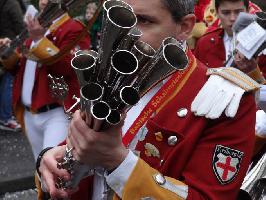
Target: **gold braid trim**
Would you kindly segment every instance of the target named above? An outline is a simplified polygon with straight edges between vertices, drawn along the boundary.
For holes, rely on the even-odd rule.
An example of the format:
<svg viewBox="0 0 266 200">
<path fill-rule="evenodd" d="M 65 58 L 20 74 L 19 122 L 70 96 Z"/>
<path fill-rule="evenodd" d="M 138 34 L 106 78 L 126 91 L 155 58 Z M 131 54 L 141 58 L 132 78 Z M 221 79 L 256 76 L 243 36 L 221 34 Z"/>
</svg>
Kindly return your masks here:
<svg viewBox="0 0 266 200">
<path fill-rule="evenodd" d="M 235 68 L 229 67 L 221 67 L 219 68 L 212 68 L 208 69 L 207 74 L 208 75 L 218 75 L 233 83 L 237 85 L 243 89 L 247 92 L 258 90 L 260 87 L 259 83 L 258 83 L 241 71 Z"/>
</svg>

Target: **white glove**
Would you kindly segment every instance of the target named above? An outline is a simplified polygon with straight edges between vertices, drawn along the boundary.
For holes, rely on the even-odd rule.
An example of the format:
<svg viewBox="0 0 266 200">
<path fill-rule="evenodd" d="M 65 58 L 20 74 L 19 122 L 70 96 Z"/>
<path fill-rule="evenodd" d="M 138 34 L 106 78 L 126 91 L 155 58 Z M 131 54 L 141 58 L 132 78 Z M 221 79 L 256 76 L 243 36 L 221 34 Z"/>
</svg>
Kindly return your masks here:
<svg viewBox="0 0 266 200">
<path fill-rule="evenodd" d="M 260 137 L 266 138 L 266 113 L 262 110 L 258 110 L 256 113 L 256 124 L 255 128 L 256 132 L 256 135 Z"/>
<path fill-rule="evenodd" d="M 241 98 L 245 91 L 244 89 L 218 75 L 211 75 L 208 80 L 199 92 L 192 103 L 191 110 L 195 115 L 200 116 L 205 116 L 206 118 L 215 119 L 220 117 L 224 110 L 227 117 L 234 117 L 238 109 Z"/>
</svg>

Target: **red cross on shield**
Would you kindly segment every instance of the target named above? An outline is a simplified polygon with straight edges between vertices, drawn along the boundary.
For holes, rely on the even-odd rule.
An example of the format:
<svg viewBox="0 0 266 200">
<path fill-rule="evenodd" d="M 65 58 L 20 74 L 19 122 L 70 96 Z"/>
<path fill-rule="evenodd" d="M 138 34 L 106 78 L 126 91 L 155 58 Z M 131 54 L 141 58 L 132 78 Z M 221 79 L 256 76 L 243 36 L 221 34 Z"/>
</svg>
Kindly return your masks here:
<svg viewBox="0 0 266 200">
<path fill-rule="evenodd" d="M 221 184 L 227 184 L 231 182 L 236 176 L 240 168 L 240 164 L 244 154 L 241 152 L 237 150 L 231 149 L 231 148 L 220 145 L 216 145 L 216 146 L 213 157 L 213 167 L 214 173 Z"/>
</svg>

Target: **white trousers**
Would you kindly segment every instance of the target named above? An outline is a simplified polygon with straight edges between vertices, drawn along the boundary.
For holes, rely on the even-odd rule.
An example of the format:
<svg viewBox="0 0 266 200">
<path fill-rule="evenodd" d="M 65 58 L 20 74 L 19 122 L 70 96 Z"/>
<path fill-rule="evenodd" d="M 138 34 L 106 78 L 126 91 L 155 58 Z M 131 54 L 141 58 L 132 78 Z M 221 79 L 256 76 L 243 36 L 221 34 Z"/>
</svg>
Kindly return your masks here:
<svg viewBox="0 0 266 200">
<path fill-rule="evenodd" d="M 56 146 L 66 138 L 68 129 L 69 121 L 65 113 L 64 112 L 62 106 L 42 113 L 37 114 L 33 114 L 25 109 L 24 117 L 26 133 L 32 148 L 35 160 L 35 162 L 41 150 L 47 147 L 51 147 Z"/>
</svg>

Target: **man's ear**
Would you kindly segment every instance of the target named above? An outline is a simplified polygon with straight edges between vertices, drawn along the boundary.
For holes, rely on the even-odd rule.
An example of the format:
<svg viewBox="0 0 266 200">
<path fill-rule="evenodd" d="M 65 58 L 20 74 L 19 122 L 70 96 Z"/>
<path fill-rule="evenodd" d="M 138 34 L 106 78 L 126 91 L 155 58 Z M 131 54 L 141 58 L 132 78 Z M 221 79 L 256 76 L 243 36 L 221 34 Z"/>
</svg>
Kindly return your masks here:
<svg viewBox="0 0 266 200">
<path fill-rule="evenodd" d="M 185 16 L 184 16 L 181 21 L 180 23 L 179 21 L 179 33 L 176 38 L 179 40 L 186 40 L 190 35 L 192 31 L 196 21 L 196 18 L 194 14 L 189 14 Z"/>
</svg>

